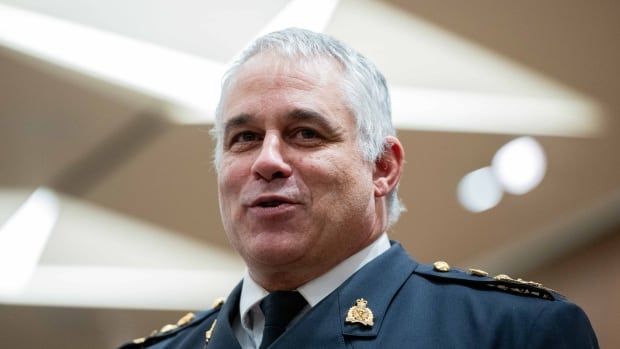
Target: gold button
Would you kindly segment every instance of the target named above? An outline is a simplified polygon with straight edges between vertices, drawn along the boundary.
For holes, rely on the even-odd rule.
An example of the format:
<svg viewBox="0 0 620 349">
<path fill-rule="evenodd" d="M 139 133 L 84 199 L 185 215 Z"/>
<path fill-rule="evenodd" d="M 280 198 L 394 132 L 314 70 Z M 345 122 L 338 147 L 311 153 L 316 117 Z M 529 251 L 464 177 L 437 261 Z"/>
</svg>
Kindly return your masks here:
<svg viewBox="0 0 620 349">
<path fill-rule="evenodd" d="M 469 268 L 470 273 L 475 276 L 485 277 L 488 276 L 488 272 L 479 269 Z"/>
<path fill-rule="evenodd" d="M 177 325 L 179 326 L 183 326 L 189 323 L 193 320 L 195 316 L 194 313 L 189 312 L 177 321 Z"/>
<path fill-rule="evenodd" d="M 133 340 L 132 342 L 135 344 L 140 344 L 145 342 L 146 338 L 144 337 L 140 338 L 138 338 Z"/>
<path fill-rule="evenodd" d="M 538 288 L 542 288 L 544 286 L 540 283 L 539 283 L 532 281 L 526 281 L 527 284 L 534 287 Z"/>
<path fill-rule="evenodd" d="M 159 332 L 162 333 L 168 332 L 173 330 L 177 328 L 178 328 L 178 326 L 173 324 L 167 324 L 162 327 Z"/>
<path fill-rule="evenodd" d="M 494 275 L 494 279 L 498 280 L 499 281 L 514 281 L 511 277 L 505 274 L 499 274 L 495 276 Z"/>
<path fill-rule="evenodd" d="M 441 272 L 446 272 L 450 270 L 450 267 L 448 263 L 444 261 L 438 261 L 433 263 L 434 269 Z"/>
<path fill-rule="evenodd" d="M 215 299 L 212 305 L 212 308 L 216 308 L 216 309 L 220 307 L 224 304 L 225 300 L 225 298 L 221 297 L 219 297 Z"/>
</svg>

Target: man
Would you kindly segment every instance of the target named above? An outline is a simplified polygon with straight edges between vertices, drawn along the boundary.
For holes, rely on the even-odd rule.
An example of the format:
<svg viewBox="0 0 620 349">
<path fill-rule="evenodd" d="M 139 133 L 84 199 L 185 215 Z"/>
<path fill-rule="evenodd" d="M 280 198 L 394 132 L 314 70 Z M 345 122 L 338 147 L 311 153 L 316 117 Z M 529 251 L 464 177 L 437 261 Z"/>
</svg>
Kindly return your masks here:
<svg viewBox="0 0 620 349">
<path fill-rule="evenodd" d="M 125 347 L 162 348 L 526 348 L 586 348 L 598 346 L 593 330 L 583 311 L 554 292 L 537 284 L 503 276 L 489 277 L 482 271 L 461 272 L 440 261 L 431 266 L 415 263 L 397 243 L 389 241 L 385 233 L 402 212 L 396 191 L 403 167 L 404 151 L 391 124 L 389 95 L 384 78 L 376 68 L 362 56 L 328 36 L 298 29 L 289 29 L 261 37 L 247 49 L 225 77 L 214 131 L 217 143 L 215 162 L 218 174 L 219 200 L 224 227 L 230 242 L 247 264 L 247 273 L 225 302 L 197 315 L 191 314 L 151 335 Z"/>
</svg>

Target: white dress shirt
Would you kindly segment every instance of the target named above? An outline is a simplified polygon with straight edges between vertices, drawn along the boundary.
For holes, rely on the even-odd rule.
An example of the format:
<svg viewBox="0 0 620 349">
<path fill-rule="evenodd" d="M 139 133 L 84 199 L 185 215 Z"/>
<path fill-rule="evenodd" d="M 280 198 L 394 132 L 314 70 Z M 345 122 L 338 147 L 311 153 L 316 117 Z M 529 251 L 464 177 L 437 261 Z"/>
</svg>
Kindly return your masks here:
<svg viewBox="0 0 620 349">
<path fill-rule="evenodd" d="M 309 303 L 291 323 L 292 325 L 309 310 L 330 294 L 359 269 L 389 249 L 391 244 L 385 232 L 376 241 L 345 260 L 321 276 L 301 286 L 297 290 L 305 299 Z M 239 306 L 239 317 L 235 317 L 232 326 L 236 337 L 243 349 L 255 349 L 260 346 L 265 319 L 259 305 L 261 300 L 270 293 L 254 282 L 246 270 L 243 280 Z"/>
</svg>

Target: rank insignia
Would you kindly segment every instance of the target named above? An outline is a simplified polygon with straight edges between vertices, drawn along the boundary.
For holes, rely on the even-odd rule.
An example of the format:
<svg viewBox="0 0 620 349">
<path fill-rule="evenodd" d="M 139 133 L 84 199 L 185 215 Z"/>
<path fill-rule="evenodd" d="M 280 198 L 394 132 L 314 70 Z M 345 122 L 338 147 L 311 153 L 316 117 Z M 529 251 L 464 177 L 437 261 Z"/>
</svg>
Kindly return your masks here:
<svg viewBox="0 0 620 349">
<path fill-rule="evenodd" d="M 344 320 L 348 323 L 358 323 L 362 324 L 366 326 L 373 326 L 374 323 L 373 318 L 373 314 L 370 308 L 366 307 L 368 302 L 365 299 L 361 298 L 356 300 L 356 305 L 353 306 L 348 310 L 346 319 Z"/>
<path fill-rule="evenodd" d="M 211 339 L 212 336 L 216 325 L 217 319 L 215 319 L 212 324 L 210 328 L 205 333 L 205 348 L 207 343 L 208 344 Z"/>
</svg>

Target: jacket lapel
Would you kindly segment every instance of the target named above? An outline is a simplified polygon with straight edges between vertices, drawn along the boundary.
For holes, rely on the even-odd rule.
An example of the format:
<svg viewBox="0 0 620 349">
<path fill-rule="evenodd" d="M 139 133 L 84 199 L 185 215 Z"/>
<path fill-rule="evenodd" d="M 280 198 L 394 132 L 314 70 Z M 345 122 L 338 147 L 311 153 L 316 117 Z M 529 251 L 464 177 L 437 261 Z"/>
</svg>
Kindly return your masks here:
<svg viewBox="0 0 620 349">
<path fill-rule="evenodd" d="M 272 344 L 272 348 L 346 348 L 346 342 L 351 339 L 360 338 L 370 339 L 377 336 L 393 298 L 404 283 L 411 275 L 417 264 L 412 260 L 398 243 L 394 243 L 390 249 L 358 271 L 331 294 L 313 308 L 281 336 L 277 341 Z M 368 302 L 366 307 L 372 311 L 375 323 L 370 327 L 359 323 L 350 323 L 346 321 L 347 314 L 350 308 L 356 304 L 356 299 L 364 298 Z"/>
<path fill-rule="evenodd" d="M 279 338 L 274 342 L 270 348 L 298 348 L 327 348 L 342 349 L 346 348 L 340 329 L 338 309 L 338 298 L 334 293 L 327 297 L 304 315 L 301 319 L 290 328 Z"/>
<path fill-rule="evenodd" d="M 359 337 L 376 337 L 381 327 L 392 300 L 402 286 L 411 275 L 418 263 L 412 260 L 399 243 L 392 242 L 391 248 L 359 271 L 338 289 L 340 324 L 343 335 Z M 366 307 L 373 313 L 374 324 L 370 326 L 346 320 L 349 309 L 357 305 L 357 300 L 363 298 L 367 303 Z"/>
<path fill-rule="evenodd" d="M 218 315 L 215 326 L 212 329 L 212 333 L 211 338 L 206 346 L 207 349 L 241 349 L 240 345 L 235 336 L 232 326 L 232 322 L 238 311 L 239 307 L 239 302 L 241 290 L 241 283 L 239 283 L 233 290 L 224 304 Z"/>
</svg>

